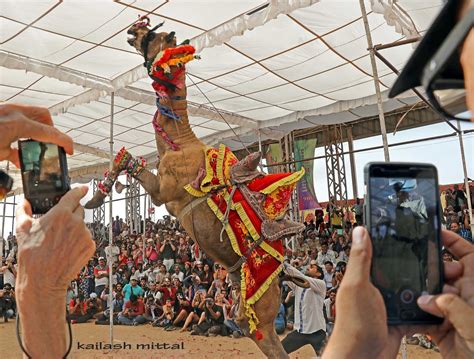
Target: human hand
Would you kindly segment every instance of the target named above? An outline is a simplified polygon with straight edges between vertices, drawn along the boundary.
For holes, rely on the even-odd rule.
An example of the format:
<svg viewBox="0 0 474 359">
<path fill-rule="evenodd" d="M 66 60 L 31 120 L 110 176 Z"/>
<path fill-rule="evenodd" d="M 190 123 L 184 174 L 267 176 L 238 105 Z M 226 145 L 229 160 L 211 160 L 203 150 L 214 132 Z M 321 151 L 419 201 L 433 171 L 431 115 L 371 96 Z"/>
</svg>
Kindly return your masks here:
<svg viewBox="0 0 474 359">
<path fill-rule="evenodd" d="M 73 154 L 73 140 L 67 135 L 54 128 L 50 113 L 46 108 L 9 104 L 2 104 L 0 107 L 0 126 L 2 133 L 0 140 L 0 160 L 8 160 L 15 164 L 18 168 L 20 167 L 18 150 L 10 147 L 12 143 L 21 138 L 32 138 L 38 141 L 56 144 L 64 148 L 68 154 Z"/>
<path fill-rule="evenodd" d="M 443 294 L 434 296 L 430 295 L 419 297 L 418 302 L 420 308 L 434 315 L 445 318 L 443 325 L 428 328 L 427 333 L 431 335 L 438 346 L 443 357 L 450 358 L 474 358 L 474 245 L 465 240 L 455 233 L 450 231 L 443 231 L 442 236 L 444 246 L 455 256 L 459 258 L 459 262 L 449 262 L 445 263 L 446 286 Z"/>
<path fill-rule="evenodd" d="M 345 274 L 336 296 L 336 311 L 338 315 L 332 335 L 323 354 L 323 358 L 375 358 L 383 355 L 388 358 L 396 358 L 401 339 L 401 335 L 389 336 L 386 313 L 383 299 L 379 291 L 370 281 L 370 271 L 372 255 L 372 248 L 367 230 L 362 227 L 356 227 L 353 232 L 353 238 L 350 257 Z"/>
<path fill-rule="evenodd" d="M 430 334 L 438 345 L 443 357 L 470 358 L 473 353 L 474 331 L 471 324 L 474 317 L 474 286 L 472 285 L 474 276 L 474 246 L 451 231 L 442 231 L 443 244 L 453 253 L 460 258 L 461 262 L 450 262 L 444 263 L 445 280 L 447 284 L 443 288 L 444 295 L 421 297 L 419 304 L 421 308 L 433 314 L 447 318 L 443 324 L 436 326 L 387 326 L 386 312 L 381 294 L 369 281 L 372 250 L 368 233 L 363 227 L 357 227 L 354 231 L 352 248 L 348 266 L 336 298 L 336 312 L 340 314 L 333 333 L 326 349 L 324 357 L 377 357 L 381 355 L 385 357 L 395 357 L 398 351 L 401 339 L 405 335 L 420 333 Z M 363 305 L 352 305 L 355 303 L 363 303 Z M 367 317 L 367 312 L 371 312 L 371 316 Z M 363 329 L 364 335 L 360 334 Z"/>
<path fill-rule="evenodd" d="M 95 251 L 95 244 L 92 239 L 91 235 L 84 222 L 84 210 L 79 202 L 87 192 L 87 187 L 81 186 L 66 193 L 57 204 L 46 214 L 38 219 L 33 219 L 31 207 L 26 199 L 17 211 L 18 265 L 17 288 L 22 291 L 27 288 L 38 286 L 50 296 L 57 294 L 63 297 L 69 283 L 75 275 L 89 260 Z"/>
</svg>

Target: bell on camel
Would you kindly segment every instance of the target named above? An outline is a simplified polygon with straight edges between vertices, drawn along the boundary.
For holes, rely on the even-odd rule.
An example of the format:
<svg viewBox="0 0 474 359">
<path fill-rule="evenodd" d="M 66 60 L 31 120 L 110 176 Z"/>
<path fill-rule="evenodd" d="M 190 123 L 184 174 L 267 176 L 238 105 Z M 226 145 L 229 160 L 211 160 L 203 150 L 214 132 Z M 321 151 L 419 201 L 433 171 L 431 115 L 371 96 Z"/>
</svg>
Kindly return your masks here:
<svg viewBox="0 0 474 359">
<path fill-rule="evenodd" d="M 129 187 L 129 185 L 125 185 L 120 182 L 121 181 L 117 181 L 115 184 L 115 189 L 118 194 L 120 194 L 124 191 L 123 190 Z"/>
</svg>

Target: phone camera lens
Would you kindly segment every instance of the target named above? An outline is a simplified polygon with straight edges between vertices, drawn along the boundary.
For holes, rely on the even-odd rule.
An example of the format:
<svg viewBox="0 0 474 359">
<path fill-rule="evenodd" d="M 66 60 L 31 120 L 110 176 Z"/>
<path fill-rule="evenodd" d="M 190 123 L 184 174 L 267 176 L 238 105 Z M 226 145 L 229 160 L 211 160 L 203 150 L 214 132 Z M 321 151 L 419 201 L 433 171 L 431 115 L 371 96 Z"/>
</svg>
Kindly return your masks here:
<svg viewBox="0 0 474 359">
<path fill-rule="evenodd" d="M 400 295 L 400 298 L 403 303 L 408 304 L 412 303 L 414 299 L 414 295 L 413 291 L 409 289 L 406 289 L 402 291 Z"/>
</svg>

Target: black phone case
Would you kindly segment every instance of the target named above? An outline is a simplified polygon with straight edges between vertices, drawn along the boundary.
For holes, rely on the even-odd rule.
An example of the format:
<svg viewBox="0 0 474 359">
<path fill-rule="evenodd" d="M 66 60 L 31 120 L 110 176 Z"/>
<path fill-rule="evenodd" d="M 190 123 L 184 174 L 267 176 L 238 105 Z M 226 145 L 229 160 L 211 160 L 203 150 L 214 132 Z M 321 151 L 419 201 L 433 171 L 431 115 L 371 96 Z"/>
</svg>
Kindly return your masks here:
<svg viewBox="0 0 474 359">
<path fill-rule="evenodd" d="M 370 229 L 372 226 L 370 212 L 371 214 L 370 199 L 369 201 L 371 195 L 369 182 L 370 170 L 375 166 L 388 166 L 394 168 L 420 167 L 433 169 L 435 176 L 435 181 L 436 209 L 437 213 L 440 213 L 439 187 L 436 167 L 430 164 L 415 163 L 393 162 L 388 163 L 384 162 L 370 162 L 364 168 L 364 181 L 366 192 L 364 199 L 364 224 L 370 234 Z M 443 322 L 443 318 L 442 318 L 428 314 L 421 320 L 414 320 L 400 317 L 396 318 L 387 316 L 387 321 L 388 325 L 398 325 L 413 324 L 417 325 L 432 324 L 439 324 Z M 439 271 L 440 275 L 438 288 L 441 293 L 444 282 L 444 269 L 441 254 L 441 227 L 440 218 L 438 215 L 437 241 L 437 245 L 439 261 Z M 371 268 L 371 279 L 372 277 L 372 266 Z M 438 293 L 429 293 L 432 294 L 440 294 Z M 373 249 L 374 254 L 374 246 Z"/>
<path fill-rule="evenodd" d="M 24 176 L 24 165 L 22 159 L 22 148 L 21 143 L 33 141 L 34 142 L 40 142 L 33 140 L 23 140 L 18 142 L 19 155 L 22 175 L 22 181 L 25 198 L 29 201 L 32 208 L 32 214 L 46 214 L 53 206 L 57 204 L 64 194 L 70 190 L 70 183 L 69 179 L 66 154 L 64 148 L 57 146 L 58 148 L 59 159 L 61 174 L 61 180 L 64 188 L 61 191 L 44 193 L 39 193 L 35 195 L 26 195 L 25 189 L 27 185 Z"/>
</svg>

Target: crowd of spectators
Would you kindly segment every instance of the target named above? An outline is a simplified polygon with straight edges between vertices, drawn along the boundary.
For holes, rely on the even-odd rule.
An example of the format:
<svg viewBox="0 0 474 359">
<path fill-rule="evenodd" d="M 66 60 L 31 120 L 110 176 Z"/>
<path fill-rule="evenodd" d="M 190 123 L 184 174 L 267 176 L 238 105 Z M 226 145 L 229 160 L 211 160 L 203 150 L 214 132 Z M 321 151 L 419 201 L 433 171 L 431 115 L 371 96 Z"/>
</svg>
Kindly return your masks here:
<svg viewBox="0 0 474 359">
<path fill-rule="evenodd" d="M 102 224 L 94 223 L 88 224 L 97 245 L 96 254 L 71 283 L 67 293 L 66 304 L 69 318 L 72 324 L 90 322 L 107 325 L 111 309 L 115 325 L 148 325 L 169 331 L 178 330 L 182 332 L 189 331 L 191 335 L 215 336 L 220 335 L 238 338 L 244 334 L 235 321 L 240 300 L 239 284 L 230 282 L 226 269 L 206 256 L 199 247 L 174 219 L 168 216 L 155 222 L 150 219 L 141 220 L 137 231 L 131 231 L 129 225 L 118 216 L 112 221 L 113 247 L 108 246 L 108 228 Z M 363 205 L 358 199 L 352 207 L 342 209 L 331 199 L 323 210 L 318 210 L 306 218 L 305 229 L 302 234 L 295 238 L 293 244 L 285 246 L 286 261 L 304 274 L 309 266 L 317 266 L 319 272 L 323 273 L 326 286 L 326 297 L 323 308 L 327 335 L 331 334 L 336 318 L 335 303 L 338 289 L 344 275 L 350 252 L 352 229 L 363 223 Z M 7 240 L 8 246 L 0 268 L 0 285 L 4 288 L 0 293 L 0 314 L 7 320 L 15 316 L 14 288 L 16 270 L 15 239 L 11 232 Z M 458 233 L 467 240 L 472 240 L 464 193 L 457 188 L 453 191 L 444 191 L 442 199 L 445 203 L 442 222 L 446 227 Z M 295 298 L 290 286 L 282 282 L 280 311 L 275 321 L 276 333 L 281 334 L 293 328 Z M 109 285 L 112 285 L 112 309 L 108 308 Z M 443 251 L 443 260 L 454 260 L 449 252 Z M 109 261 L 113 268 L 112 283 L 109 283 Z M 429 340 L 420 341 L 429 345 Z"/>
</svg>

